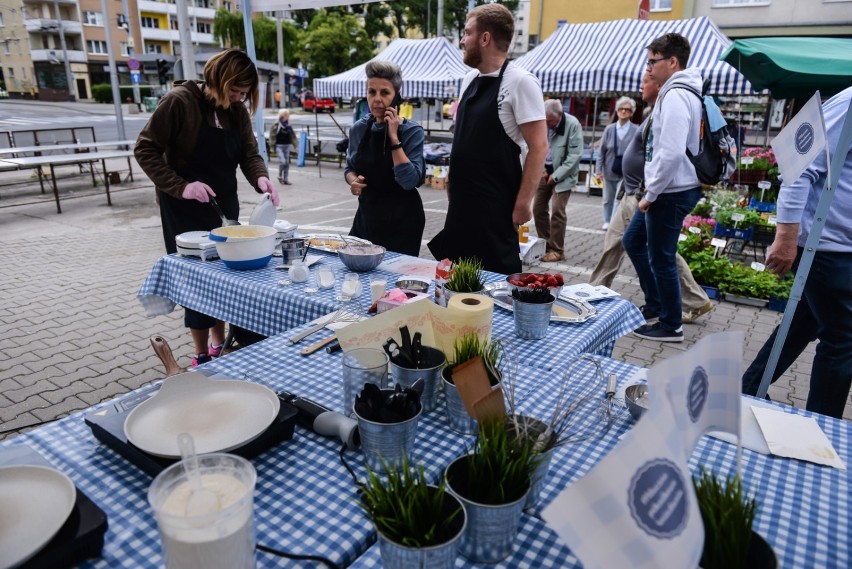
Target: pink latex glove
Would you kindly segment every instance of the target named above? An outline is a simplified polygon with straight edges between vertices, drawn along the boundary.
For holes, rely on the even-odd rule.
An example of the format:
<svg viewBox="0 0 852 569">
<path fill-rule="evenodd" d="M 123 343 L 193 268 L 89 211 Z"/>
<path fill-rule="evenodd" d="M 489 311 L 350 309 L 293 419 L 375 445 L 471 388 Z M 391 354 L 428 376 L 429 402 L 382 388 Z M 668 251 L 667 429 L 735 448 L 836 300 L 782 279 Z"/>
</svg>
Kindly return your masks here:
<svg viewBox="0 0 852 569">
<path fill-rule="evenodd" d="M 261 192 L 270 194 L 272 203 L 275 207 L 279 207 L 280 199 L 278 193 L 275 187 L 270 180 L 266 177 L 259 177 L 257 183 L 258 188 Z"/>
<path fill-rule="evenodd" d="M 216 197 L 215 192 L 207 185 L 202 182 L 194 182 L 187 184 L 182 193 L 182 198 L 188 200 L 196 200 L 203 203 L 208 203 L 210 196 Z"/>
</svg>

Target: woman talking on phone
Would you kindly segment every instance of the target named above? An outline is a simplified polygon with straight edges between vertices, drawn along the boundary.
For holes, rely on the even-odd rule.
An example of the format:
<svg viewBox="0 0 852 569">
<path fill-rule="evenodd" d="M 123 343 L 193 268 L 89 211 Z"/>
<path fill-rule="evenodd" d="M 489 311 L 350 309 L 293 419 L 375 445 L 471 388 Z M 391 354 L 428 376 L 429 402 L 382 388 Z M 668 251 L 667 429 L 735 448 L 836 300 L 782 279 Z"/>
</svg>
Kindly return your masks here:
<svg viewBox="0 0 852 569">
<path fill-rule="evenodd" d="M 355 123 L 350 132 L 350 141 L 344 175 L 352 194 L 358 197 L 359 204 L 349 235 L 363 238 L 392 251 L 418 256 L 425 223 L 425 216 L 421 199 L 416 189 L 423 183 L 425 167 L 423 155 L 424 132 L 419 124 L 399 117 L 398 109 L 402 79 L 400 68 L 394 63 L 386 61 L 371 61 L 366 65 L 367 83 L 367 99 L 371 113 Z"/>
</svg>

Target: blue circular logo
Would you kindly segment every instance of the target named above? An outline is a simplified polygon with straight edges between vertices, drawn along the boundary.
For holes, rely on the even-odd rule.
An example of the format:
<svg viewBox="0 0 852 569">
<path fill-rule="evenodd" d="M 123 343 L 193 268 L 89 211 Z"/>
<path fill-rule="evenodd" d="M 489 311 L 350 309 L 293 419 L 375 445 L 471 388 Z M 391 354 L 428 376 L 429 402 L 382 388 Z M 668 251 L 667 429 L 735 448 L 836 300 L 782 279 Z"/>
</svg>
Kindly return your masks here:
<svg viewBox="0 0 852 569">
<path fill-rule="evenodd" d="M 804 123 L 797 128 L 794 138 L 794 145 L 797 152 L 803 155 L 809 152 L 813 144 L 815 136 L 815 132 L 813 126 L 809 123 Z"/>
<path fill-rule="evenodd" d="M 697 422 L 705 406 L 707 400 L 709 389 L 709 379 L 705 370 L 699 366 L 693 372 L 690 381 L 687 394 L 687 408 L 689 416 L 693 423 Z"/>
<path fill-rule="evenodd" d="M 628 502 L 632 516 L 640 528 L 652 536 L 662 539 L 671 539 L 681 534 L 687 525 L 688 517 L 687 485 L 679 468 L 668 459 L 656 459 L 648 462 L 641 467 L 632 478 L 628 490 Z"/>
</svg>

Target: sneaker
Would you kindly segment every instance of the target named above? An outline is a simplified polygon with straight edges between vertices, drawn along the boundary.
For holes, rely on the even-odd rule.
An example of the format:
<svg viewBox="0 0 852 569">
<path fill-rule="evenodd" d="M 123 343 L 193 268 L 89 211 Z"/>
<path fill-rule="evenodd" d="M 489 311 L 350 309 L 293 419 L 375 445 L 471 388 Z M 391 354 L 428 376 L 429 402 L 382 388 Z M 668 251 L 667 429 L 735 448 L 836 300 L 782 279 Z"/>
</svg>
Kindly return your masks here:
<svg viewBox="0 0 852 569">
<path fill-rule="evenodd" d="M 648 308 L 644 304 L 640 308 L 643 317 L 648 324 L 655 320 L 659 319 L 659 313 Z"/>
<path fill-rule="evenodd" d="M 288 180 L 284 180 L 283 183 L 285 185 L 292 185 L 292 183 Z"/>
<path fill-rule="evenodd" d="M 192 358 L 192 367 L 194 368 L 198 366 L 211 361 L 212 359 L 209 354 L 198 354 Z"/>
<path fill-rule="evenodd" d="M 564 256 L 554 251 L 552 251 L 545 254 L 541 259 L 542 262 L 556 262 L 564 260 Z"/>
<path fill-rule="evenodd" d="M 208 346 L 208 355 L 212 358 L 216 358 L 223 354 L 222 353 L 224 348 L 224 343 L 217 345 L 212 345 Z"/>
<path fill-rule="evenodd" d="M 712 310 L 714 306 L 712 302 L 708 300 L 708 302 L 699 308 L 697 309 L 682 312 L 682 321 L 685 323 L 693 323 L 696 319 Z"/>
<path fill-rule="evenodd" d="M 658 322 L 654 324 L 648 324 L 641 326 L 634 331 L 633 334 L 641 338 L 665 342 L 683 342 L 683 336 L 682 327 L 674 331 L 664 329 L 661 323 Z"/>
<path fill-rule="evenodd" d="M 608 229 L 610 224 L 608 222 L 604 222 L 601 228 L 601 229 L 605 231 Z"/>
</svg>

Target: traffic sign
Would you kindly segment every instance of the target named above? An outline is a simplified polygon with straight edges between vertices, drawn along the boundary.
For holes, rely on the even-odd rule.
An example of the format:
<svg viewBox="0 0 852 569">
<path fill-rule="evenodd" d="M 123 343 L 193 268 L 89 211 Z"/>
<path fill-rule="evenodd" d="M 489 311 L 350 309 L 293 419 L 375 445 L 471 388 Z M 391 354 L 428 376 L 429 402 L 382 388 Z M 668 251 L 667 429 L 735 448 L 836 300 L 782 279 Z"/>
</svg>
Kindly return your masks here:
<svg viewBox="0 0 852 569">
<path fill-rule="evenodd" d="M 134 70 L 136 71 L 131 71 L 131 83 L 134 84 L 140 84 L 141 82 L 141 76 L 139 70 Z"/>
<path fill-rule="evenodd" d="M 130 58 L 127 63 L 128 68 L 131 70 L 136 71 L 140 69 L 141 68 L 141 64 L 139 60 L 134 58 Z"/>
<path fill-rule="evenodd" d="M 302 78 L 308 77 L 307 76 L 308 74 L 306 69 L 302 68 L 299 68 L 298 71 L 298 76 Z"/>
</svg>

